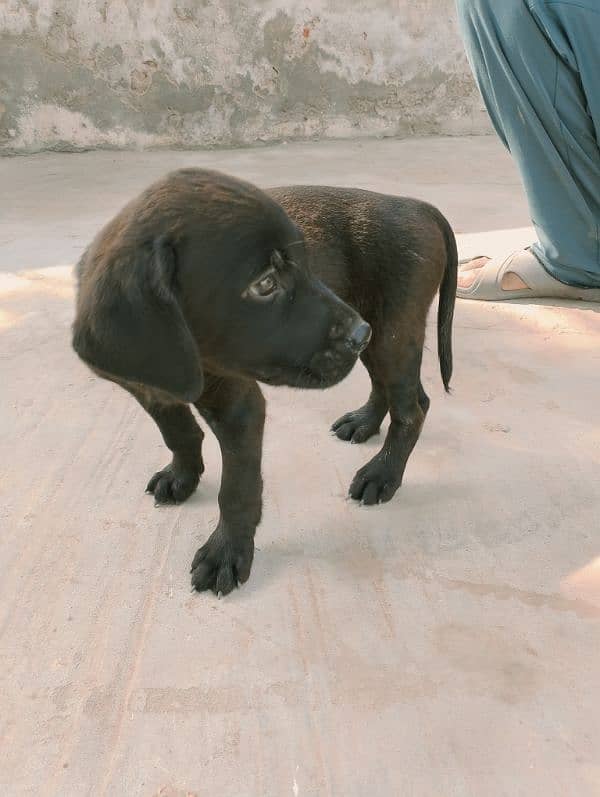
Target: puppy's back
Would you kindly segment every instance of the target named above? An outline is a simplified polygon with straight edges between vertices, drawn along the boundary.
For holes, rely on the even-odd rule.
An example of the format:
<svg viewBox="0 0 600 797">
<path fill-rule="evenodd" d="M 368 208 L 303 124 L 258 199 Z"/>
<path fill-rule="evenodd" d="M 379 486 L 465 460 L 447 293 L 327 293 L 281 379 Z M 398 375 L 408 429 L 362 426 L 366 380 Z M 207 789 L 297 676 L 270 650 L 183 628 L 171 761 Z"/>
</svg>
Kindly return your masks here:
<svg viewBox="0 0 600 797">
<path fill-rule="evenodd" d="M 437 208 L 417 199 L 382 194 L 361 189 L 320 186 L 292 186 L 273 189 L 270 194 L 304 232 L 310 267 L 334 292 L 357 309 L 374 329 L 374 346 L 379 338 L 386 338 L 391 328 L 397 331 L 400 323 L 404 330 L 424 330 L 428 310 L 439 289 L 437 327 L 439 360 L 444 387 L 448 390 L 452 371 L 452 346 L 451 339 L 456 290 L 458 260 L 455 237 L 449 223 Z"/>
<path fill-rule="evenodd" d="M 409 284 L 417 290 L 420 284 L 429 300 L 439 285 L 446 266 L 448 236 L 452 235 L 448 222 L 434 206 L 414 198 L 389 195 L 360 189 L 323 186 L 288 186 L 272 189 L 268 192 L 304 232 L 312 270 L 344 298 L 360 308 L 365 292 L 387 292 Z"/>
</svg>

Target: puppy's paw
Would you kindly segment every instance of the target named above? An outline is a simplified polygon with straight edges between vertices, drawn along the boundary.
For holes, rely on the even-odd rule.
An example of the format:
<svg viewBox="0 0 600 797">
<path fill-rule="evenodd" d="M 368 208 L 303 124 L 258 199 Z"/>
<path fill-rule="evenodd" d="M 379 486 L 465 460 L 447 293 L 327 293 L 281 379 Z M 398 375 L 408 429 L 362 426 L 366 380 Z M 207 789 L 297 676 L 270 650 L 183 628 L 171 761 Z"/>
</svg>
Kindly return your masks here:
<svg viewBox="0 0 600 797">
<path fill-rule="evenodd" d="M 173 504 L 178 504 L 189 498 L 196 489 L 203 469 L 187 467 L 173 463 L 154 474 L 147 485 L 146 492 L 153 494 L 156 505 Z"/>
<path fill-rule="evenodd" d="M 210 589 L 216 594 L 227 595 L 240 584 L 246 582 L 250 574 L 254 553 L 254 541 L 252 537 L 233 537 L 225 532 L 218 526 L 209 539 L 195 554 L 191 568 L 191 579 L 192 587 L 199 592 Z"/>
<path fill-rule="evenodd" d="M 365 505 L 372 505 L 389 501 L 400 486 L 401 480 L 395 470 L 381 458 L 377 456 L 359 470 L 352 481 L 348 494 L 354 499 Z"/>
<path fill-rule="evenodd" d="M 369 409 L 361 408 L 361 409 L 347 413 L 341 417 L 331 426 L 331 430 L 340 440 L 347 441 L 354 443 L 360 443 L 364 442 L 379 432 L 381 420 Z"/>
</svg>

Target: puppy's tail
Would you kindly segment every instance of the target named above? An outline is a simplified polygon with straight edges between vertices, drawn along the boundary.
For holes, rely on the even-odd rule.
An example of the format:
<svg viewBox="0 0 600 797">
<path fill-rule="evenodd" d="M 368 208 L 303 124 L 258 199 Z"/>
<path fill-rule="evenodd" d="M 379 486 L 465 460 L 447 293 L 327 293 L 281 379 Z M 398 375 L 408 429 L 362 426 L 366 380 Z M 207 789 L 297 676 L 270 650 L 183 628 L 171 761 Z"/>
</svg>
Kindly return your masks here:
<svg viewBox="0 0 600 797">
<path fill-rule="evenodd" d="M 446 246 L 446 267 L 440 288 L 439 296 L 437 325 L 438 329 L 438 355 L 442 379 L 446 392 L 450 391 L 450 382 L 453 368 L 452 345 L 452 328 L 457 286 L 458 258 L 456 241 L 452 228 L 446 219 L 442 215 L 441 224 Z"/>
</svg>

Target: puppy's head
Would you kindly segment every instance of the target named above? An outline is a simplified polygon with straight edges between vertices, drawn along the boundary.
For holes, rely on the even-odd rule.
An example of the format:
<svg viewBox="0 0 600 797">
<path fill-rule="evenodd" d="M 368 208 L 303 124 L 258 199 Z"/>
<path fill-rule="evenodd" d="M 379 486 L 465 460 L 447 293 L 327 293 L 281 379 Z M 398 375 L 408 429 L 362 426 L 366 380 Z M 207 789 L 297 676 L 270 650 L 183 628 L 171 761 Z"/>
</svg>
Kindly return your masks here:
<svg viewBox="0 0 600 797">
<path fill-rule="evenodd" d="M 277 203 L 255 187 L 218 173 L 186 168 L 174 173 L 149 188 L 104 228 L 80 261 L 78 270 L 79 282 L 78 303 L 73 342 L 80 357 L 97 370 L 128 382 L 151 386 L 185 401 L 197 400 L 203 389 L 203 370 L 242 375 L 269 383 L 305 387 L 328 387 L 345 377 L 370 338 L 370 328 L 357 313 L 311 276 L 307 267 L 302 234 Z"/>
</svg>

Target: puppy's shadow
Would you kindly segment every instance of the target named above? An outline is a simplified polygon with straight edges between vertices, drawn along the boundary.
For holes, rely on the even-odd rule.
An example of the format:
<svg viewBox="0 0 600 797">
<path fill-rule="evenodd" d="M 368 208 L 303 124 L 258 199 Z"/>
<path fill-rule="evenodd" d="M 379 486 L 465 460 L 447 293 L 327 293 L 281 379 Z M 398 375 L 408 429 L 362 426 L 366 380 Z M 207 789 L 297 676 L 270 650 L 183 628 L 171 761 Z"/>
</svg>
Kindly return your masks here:
<svg viewBox="0 0 600 797">
<path fill-rule="evenodd" d="M 386 514 L 396 514 L 400 517 L 404 515 L 406 509 L 421 510 L 427 514 L 430 507 L 435 506 L 440 514 L 443 509 L 443 505 L 458 500 L 463 501 L 472 496 L 473 488 L 467 481 L 462 482 L 442 483 L 433 480 L 419 482 L 407 483 L 403 486 L 389 503 L 379 505 L 375 507 L 359 507 L 359 509 L 380 510 Z"/>
<path fill-rule="evenodd" d="M 325 563 L 360 580 L 362 571 L 366 580 L 371 580 L 371 567 L 360 568 L 363 558 L 367 564 L 377 559 L 384 562 L 404 557 L 409 551 L 411 558 L 430 560 L 449 551 L 439 533 L 440 517 L 444 516 L 444 506 L 451 513 L 457 502 L 464 502 L 472 492 L 470 485 L 466 482 L 443 485 L 442 489 L 437 481 L 409 484 L 387 504 L 369 507 L 362 506 L 340 494 L 340 511 L 329 512 L 321 519 L 314 517 L 316 529 L 307 534 L 299 529 L 296 537 L 290 527 L 288 539 L 275 538 L 270 540 L 261 539 L 261 528 L 258 529 L 253 567 L 249 581 L 229 597 L 238 600 L 252 598 L 270 585 L 286 580 L 286 572 L 298 571 L 303 565 Z M 455 528 L 451 547 L 463 547 L 472 541 L 472 530 L 457 535 Z M 428 523 L 432 506 L 436 506 L 436 523 Z M 425 532 L 430 526 L 431 534 Z"/>
<path fill-rule="evenodd" d="M 205 474 L 204 473 L 196 490 L 184 503 L 185 506 L 198 510 L 211 509 L 218 513 L 218 502 L 219 480 Z"/>
</svg>

